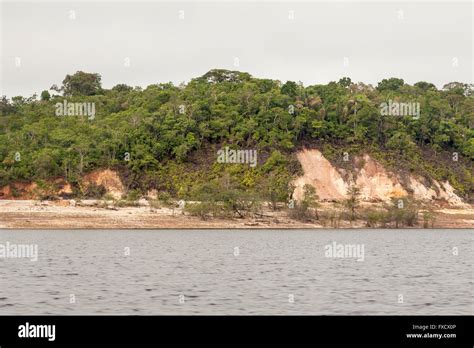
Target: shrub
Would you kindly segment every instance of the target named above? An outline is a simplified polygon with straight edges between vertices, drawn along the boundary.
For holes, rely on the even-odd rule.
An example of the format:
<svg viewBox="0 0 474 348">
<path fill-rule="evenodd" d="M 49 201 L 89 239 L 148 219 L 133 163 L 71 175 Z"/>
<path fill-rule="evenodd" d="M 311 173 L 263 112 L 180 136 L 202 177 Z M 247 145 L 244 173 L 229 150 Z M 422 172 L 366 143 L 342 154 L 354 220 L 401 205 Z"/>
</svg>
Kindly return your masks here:
<svg viewBox="0 0 474 348">
<path fill-rule="evenodd" d="M 47 182 L 42 180 L 38 180 L 37 182 L 37 186 L 33 191 L 34 195 L 41 201 L 46 200 L 53 200 L 57 199 L 56 195 L 55 194 L 55 189 L 53 184 Z"/>
<path fill-rule="evenodd" d="M 139 205 L 137 201 L 132 201 L 125 199 L 122 199 L 114 201 L 114 207 L 138 207 Z"/>
<path fill-rule="evenodd" d="M 412 227 L 417 224 L 419 208 L 417 202 L 412 199 L 406 198 L 393 198 L 391 206 L 387 207 L 387 213 L 389 217 L 390 222 L 395 224 L 395 228 L 406 226 Z"/>
<path fill-rule="evenodd" d="M 434 223 L 436 219 L 436 217 L 433 211 L 433 210 L 430 209 L 428 210 L 423 211 L 422 215 L 423 217 L 423 227 L 425 228 L 429 228 L 429 227 L 433 228 L 434 227 Z"/>
<path fill-rule="evenodd" d="M 105 195 L 107 191 L 105 187 L 102 185 L 97 185 L 94 183 L 89 184 L 84 191 L 84 197 L 94 199 L 99 199 Z"/>
<path fill-rule="evenodd" d="M 370 228 L 381 227 L 386 227 L 386 225 L 389 221 L 389 217 L 387 211 L 376 209 L 367 209 L 362 213 L 364 217 L 366 222 L 366 226 Z"/>
<path fill-rule="evenodd" d="M 141 192 L 138 190 L 129 190 L 125 198 L 128 201 L 136 201 L 140 199 L 141 197 Z"/>
<path fill-rule="evenodd" d="M 217 210 L 216 208 L 217 208 L 215 204 L 210 202 L 201 202 L 199 203 L 188 203 L 185 207 L 185 212 L 193 216 L 196 216 L 202 219 L 202 220 L 206 220 L 214 216 Z"/>
<path fill-rule="evenodd" d="M 352 221 L 356 219 L 356 211 L 360 204 L 360 188 L 354 185 L 352 185 L 347 189 L 347 193 L 348 199 L 344 200 L 344 204 L 350 214 L 350 220 Z"/>
</svg>

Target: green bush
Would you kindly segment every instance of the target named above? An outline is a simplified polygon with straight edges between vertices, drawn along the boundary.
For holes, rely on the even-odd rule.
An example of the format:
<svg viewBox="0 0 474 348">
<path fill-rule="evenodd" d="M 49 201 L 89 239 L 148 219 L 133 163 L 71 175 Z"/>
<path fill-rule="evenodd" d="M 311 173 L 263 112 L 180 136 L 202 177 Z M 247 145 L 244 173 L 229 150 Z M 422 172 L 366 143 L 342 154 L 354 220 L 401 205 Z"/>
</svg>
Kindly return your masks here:
<svg viewBox="0 0 474 348">
<path fill-rule="evenodd" d="M 84 193 L 84 197 L 86 198 L 95 199 L 99 199 L 103 197 L 106 193 L 107 192 L 106 188 L 102 185 L 96 185 L 95 183 L 91 183 L 85 188 Z"/>
<path fill-rule="evenodd" d="M 392 198 L 392 203 L 390 206 L 386 207 L 389 220 L 395 228 L 406 226 L 411 227 L 416 226 L 418 222 L 419 206 L 418 202 L 412 199 L 406 198 Z"/>
<path fill-rule="evenodd" d="M 185 212 L 192 216 L 196 216 L 202 219 L 202 220 L 206 220 L 212 217 L 215 217 L 218 210 L 216 205 L 215 203 L 207 202 L 203 202 L 199 203 L 190 203 L 186 204 L 185 208 Z"/>
</svg>

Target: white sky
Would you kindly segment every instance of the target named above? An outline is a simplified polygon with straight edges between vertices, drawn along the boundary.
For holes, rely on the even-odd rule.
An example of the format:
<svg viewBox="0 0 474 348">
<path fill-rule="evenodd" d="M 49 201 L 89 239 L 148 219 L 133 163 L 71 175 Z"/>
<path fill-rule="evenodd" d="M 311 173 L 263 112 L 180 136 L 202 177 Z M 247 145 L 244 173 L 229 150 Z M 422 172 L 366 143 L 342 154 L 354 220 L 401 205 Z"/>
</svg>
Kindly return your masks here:
<svg viewBox="0 0 474 348">
<path fill-rule="evenodd" d="M 79 70 L 101 73 L 104 88 L 110 88 L 118 83 L 145 87 L 150 84 L 171 81 L 177 84 L 200 76 L 214 67 L 250 72 L 255 77 L 300 81 L 306 85 L 329 82 L 348 75 L 354 81 L 376 84 L 384 78 L 400 77 L 411 84 L 421 80 L 432 82 L 441 88 L 446 82 L 457 81 L 472 83 L 473 41 L 473 2 L 438 1 L 434 2 L 343 2 L 247 1 L 205 2 L 196 0 L 192 2 L 147 1 L 97 2 L 92 1 L 72 2 L 1 2 L 1 94 L 10 97 L 17 95 L 27 96 L 38 93 L 54 84 L 60 85 L 66 74 L 71 74 Z M 70 10 L 75 11 L 75 19 L 70 19 Z M 16 57 L 20 57 L 21 65 L 16 67 Z M 129 68 L 124 64 L 127 57 L 130 62 Z M 239 59 L 239 66 L 234 66 L 235 58 Z M 180 11 L 184 11 L 184 19 L 180 19 Z M 344 65 L 345 56 L 349 65 Z M 293 10 L 294 20 L 290 19 Z"/>
</svg>

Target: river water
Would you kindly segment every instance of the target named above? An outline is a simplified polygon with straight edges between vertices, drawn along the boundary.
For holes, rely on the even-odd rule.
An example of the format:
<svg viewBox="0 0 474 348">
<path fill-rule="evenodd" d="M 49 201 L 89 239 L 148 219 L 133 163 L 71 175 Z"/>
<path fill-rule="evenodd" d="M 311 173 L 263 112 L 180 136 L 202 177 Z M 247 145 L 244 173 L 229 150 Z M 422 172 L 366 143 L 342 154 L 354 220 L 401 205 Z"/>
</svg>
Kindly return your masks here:
<svg viewBox="0 0 474 348">
<path fill-rule="evenodd" d="M 224 314 L 241 315 L 267 314 L 306 315 L 438 315 L 473 314 L 473 230 L 391 230 L 63 230 L 44 231 L 0 230 L 0 251 L 3 244 L 4 253 L 0 257 L 0 315 L 11 314 L 119 314 L 152 315 Z M 37 245 L 37 261 L 32 257 L 12 257 L 12 250 L 21 244 Z"/>
</svg>

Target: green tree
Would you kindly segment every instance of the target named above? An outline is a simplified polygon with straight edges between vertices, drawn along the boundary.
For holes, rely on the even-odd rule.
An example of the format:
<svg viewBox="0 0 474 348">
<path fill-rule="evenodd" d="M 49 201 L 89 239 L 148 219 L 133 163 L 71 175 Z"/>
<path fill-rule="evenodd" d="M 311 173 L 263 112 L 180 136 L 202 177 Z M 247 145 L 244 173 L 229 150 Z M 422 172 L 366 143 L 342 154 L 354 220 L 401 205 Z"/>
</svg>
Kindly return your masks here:
<svg viewBox="0 0 474 348">
<path fill-rule="evenodd" d="M 295 82 L 291 81 L 287 81 L 281 88 L 281 93 L 287 95 L 291 97 L 295 97 L 297 94 L 298 90 L 298 86 Z"/>
<path fill-rule="evenodd" d="M 304 192 L 304 197 L 302 203 L 303 205 L 306 209 L 311 208 L 309 209 L 314 209 L 315 215 L 317 220 L 319 220 L 319 216 L 318 209 L 320 206 L 319 200 L 319 196 L 316 194 L 316 190 L 314 186 L 306 184 L 305 184 L 303 188 Z"/>
<path fill-rule="evenodd" d="M 338 81 L 338 83 L 339 85 L 345 88 L 349 87 L 352 83 L 351 79 L 348 77 L 344 77 L 342 78 Z"/>
<path fill-rule="evenodd" d="M 352 186 L 349 186 L 346 193 L 347 197 L 344 201 L 344 205 L 348 210 L 350 214 L 350 219 L 351 221 L 355 220 L 356 216 L 356 211 L 357 209 L 360 205 L 360 195 L 361 193 L 360 188 L 355 185 L 350 185 Z"/>
<path fill-rule="evenodd" d="M 425 92 L 429 90 L 436 90 L 436 86 L 434 84 L 423 81 L 422 81 L 415 83 L 414 86 L 419 88 Z"/>
<path fill-rule="evenodd" d="M 88 73 L 79 71 L 72 75 L 66 75 L 66 76 L 62 83 L 62 90 L 65 96 L 89 96 L 99 94 L 102 92 L 101 81 L 101 76 L 96 73 Z"/>
<path fill-rule="evenodd" d="M 378 84 L 376 88 L 379 92 L 386 91 L 398 91 L 404 85 L 404 81 L 403 79 L 395 78 L 391 78 L 387 79 L 384 79 L 380 82 Z"/>
<path fill-rule="evenodd" d="M 49 101 L 51 99 L 51 95 L 50 94 L 47 90 L 43 90 L 41 94 L 41 100 L 44 101 Z"/>
</svg>

